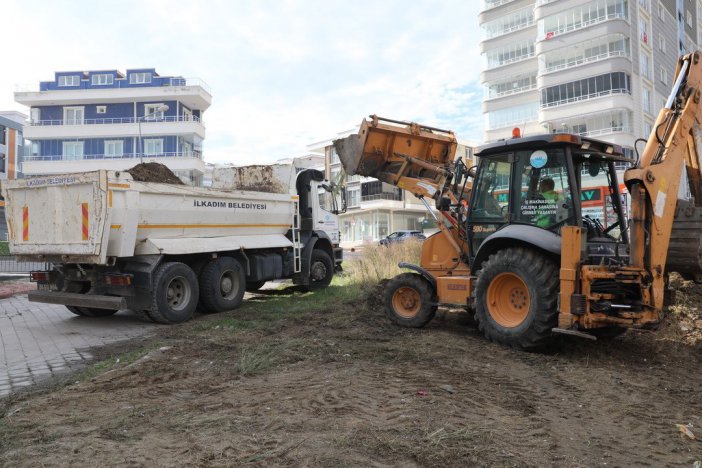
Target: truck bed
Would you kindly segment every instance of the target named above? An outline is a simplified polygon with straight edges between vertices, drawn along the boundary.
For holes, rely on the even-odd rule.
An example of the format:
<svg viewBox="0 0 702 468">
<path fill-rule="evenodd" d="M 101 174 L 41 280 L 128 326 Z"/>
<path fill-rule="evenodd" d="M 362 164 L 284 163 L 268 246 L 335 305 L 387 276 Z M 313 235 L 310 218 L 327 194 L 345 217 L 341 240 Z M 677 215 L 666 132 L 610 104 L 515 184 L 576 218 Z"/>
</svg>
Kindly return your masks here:
<svg viewBox="0 0 702 468">
<path fill-rule="evenodd" d="M 285 235 L 290 230 L 297 212 L 297 195 L 236 190 L 223 190 L 135 181 L 127 172 L 102 171 L 7 181 L 3 183 L 2 192 L 6 200 L 6 211 L 11 252 L 20 259 L 97 264 L 107 264 L 109 257 L 130 257 L 135 255 L 196 253 L 255 248 L 289 247 L 293 245 Z"/>
</svg>

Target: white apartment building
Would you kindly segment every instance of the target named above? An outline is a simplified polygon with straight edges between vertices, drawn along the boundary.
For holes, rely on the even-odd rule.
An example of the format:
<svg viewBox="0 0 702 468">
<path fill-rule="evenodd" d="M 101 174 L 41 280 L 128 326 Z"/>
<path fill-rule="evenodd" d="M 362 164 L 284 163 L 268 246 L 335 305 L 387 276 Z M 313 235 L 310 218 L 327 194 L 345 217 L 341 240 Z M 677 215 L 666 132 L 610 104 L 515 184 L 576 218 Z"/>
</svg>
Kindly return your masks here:
<svg viewBox="0 0 702 468">
<path fill-rule="evenodd" d="M 527 135 L 547 132 L 564 131 L 597 138 L 621 145 L 628 152 L 633 152 L 636 139 L 649 137 L 653 124 L 671 89 L 677 57 L 698 48 L 702 29 L 702 0 L 483 0 L 479 21 L 485 36 L 480 46 L 484 61 L 481 76 L 484 87 L 483 112 L 485 117 L 484 138 L 486 142 L 510 137 L 515 126 Z"/>
</svg>

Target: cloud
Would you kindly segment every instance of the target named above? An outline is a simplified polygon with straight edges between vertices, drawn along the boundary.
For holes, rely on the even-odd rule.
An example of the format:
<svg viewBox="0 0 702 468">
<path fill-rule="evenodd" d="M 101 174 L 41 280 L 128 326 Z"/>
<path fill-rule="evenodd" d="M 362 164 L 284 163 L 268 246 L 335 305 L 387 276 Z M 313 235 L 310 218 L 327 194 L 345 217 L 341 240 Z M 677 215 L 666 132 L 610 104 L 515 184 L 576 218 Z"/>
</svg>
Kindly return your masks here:
<svg viewBox="0 0 702 468">
<path fill-rule="evenodd" d="M 360 123 L 361 118 L 370 113 L 457 130 L 458 137 L 478 140 L 482 132 L 478 53 L 477 2 L 416 0 L 412 2 L 358 0 L 354 2 L 323 0 L 233 2 L 218 0 L 197 3 L 178 0 L 129 0 L 114 4 L 79 1 L 61 7 L 50 1 L 22 2 L 5 0 L 3 16 L 16 18 L 6 30 L 13 37 L 22 37 L 22 47 L 9 48 L 9 62 L 24 64 L 10 69 L 0 77 L 0 108 L 19 108 L 12 100 L 13 83 L 33 83 L 52 78 L 56 70 L 155 67 L 162 74 L 176 74 L 201 78 L 212 87 L 213 103 L 205 115 L 207 130 L 204 152 L 207 161 L 264 162 L 303 153 L 308 144 L 329 138 Z"/>
</svg>

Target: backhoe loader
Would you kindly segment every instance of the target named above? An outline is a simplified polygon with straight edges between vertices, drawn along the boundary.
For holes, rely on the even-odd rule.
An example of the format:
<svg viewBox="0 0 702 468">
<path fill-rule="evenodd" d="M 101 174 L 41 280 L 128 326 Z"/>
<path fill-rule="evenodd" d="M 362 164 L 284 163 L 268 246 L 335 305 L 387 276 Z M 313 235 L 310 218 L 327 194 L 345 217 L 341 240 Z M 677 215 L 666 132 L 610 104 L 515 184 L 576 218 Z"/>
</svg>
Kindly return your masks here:
<svg viewBox="0 0 702 468">
<path fill-rule="evenodd" d="M 639 157 L 628 156 L 615 144 L 568 133 L 552 133 L 501 140 L 478 148 L 478 166 L 470 169 L 462 160 L 454 160 L 457 144 L 451 131 L 374 116 L 362 122 L 359 133 L 333 143 L 347 174 L 369 176 L 406 190 L 421 199 L 440 230 L 423 242 L 420 265 L 400 263 L 408 271 L 391 280 L 385 292 L 385 309 L 390 319 L 401 326 L 422 327 L 434 317 L 438 306 L 462 307 L 473 312 L 479 328 L 489 340 L 524 350 L 546 347 L 559 333 L 591 339 L 616 335 L 630 328 L 653 328 L 662 320 L 667 294 L 667 273 L 678 270 L 684 277 L 702 280 L 699 223 L 702 206 L 702 175 L 700 171 L 702 67 L 700 51 L 679 58 L 674 86 Z M 586 213 L 586 187 L 603 186 L 609 209 L 605 222 Z M 619 162 L 629 165 L 623 176 L 630 207 L 625 207 L 615 166 Z M 681 180 L 689 185 L 686 200 L 678 200 Z"/>
</svg>

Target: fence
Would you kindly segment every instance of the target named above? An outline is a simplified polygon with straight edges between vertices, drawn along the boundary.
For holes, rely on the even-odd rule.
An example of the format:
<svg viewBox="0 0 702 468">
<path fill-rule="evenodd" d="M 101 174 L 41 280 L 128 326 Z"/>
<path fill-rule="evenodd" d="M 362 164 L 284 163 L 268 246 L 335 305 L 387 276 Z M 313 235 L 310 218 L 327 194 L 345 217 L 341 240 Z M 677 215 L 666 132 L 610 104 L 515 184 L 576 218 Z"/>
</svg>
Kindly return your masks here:
<svg viewBox="0 0 702 468">
<path fill-rule="evenodd" d="M 35 270 L 49 270 L 51 264 L 47 262 L 17 262 L 14 255 L 0 255 L 0 274 L 5 273 L 28 273 Z"/>
</svg>

